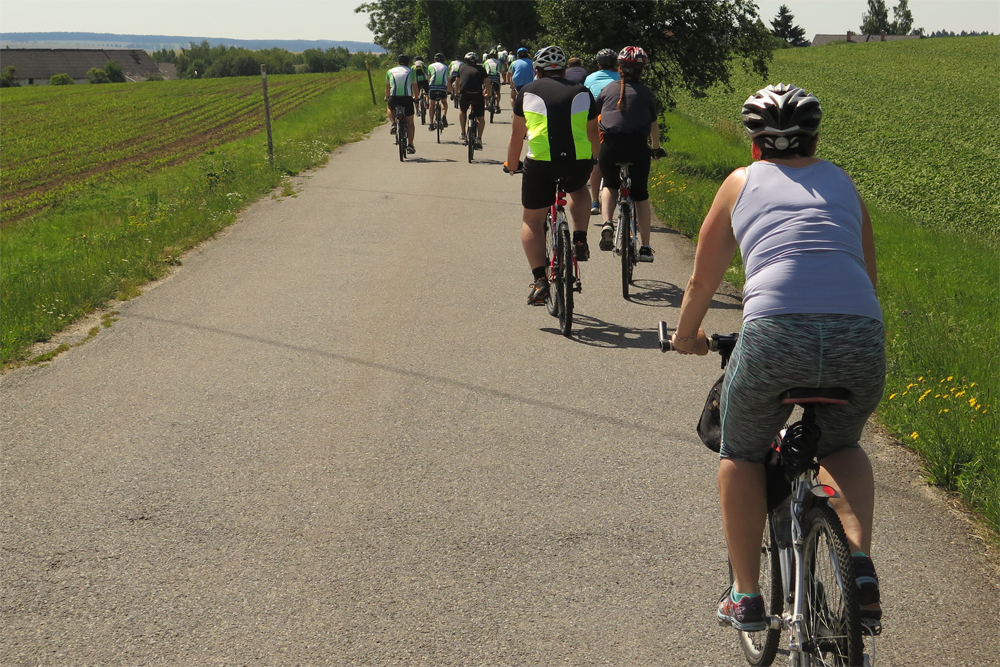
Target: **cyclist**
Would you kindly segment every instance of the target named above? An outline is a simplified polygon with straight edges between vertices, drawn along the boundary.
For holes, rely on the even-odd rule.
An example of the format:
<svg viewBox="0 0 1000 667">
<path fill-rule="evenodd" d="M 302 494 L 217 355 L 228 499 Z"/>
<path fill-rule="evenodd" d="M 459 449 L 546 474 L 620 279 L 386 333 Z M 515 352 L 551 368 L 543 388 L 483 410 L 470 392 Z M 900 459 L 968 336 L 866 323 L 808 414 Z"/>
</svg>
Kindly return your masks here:
<svg viewBox="0 0 1000 667">
<path fill-rule="evenodd" d="M 742 252 L 746 274 L 743 326 L 721 390 L 722 446 L 718 478 L 724 531 L 735 582 L 718 603 L 718 618 L 746 632 L 764 629 L 764 606 L 758 586 L 761 537 L 767 511 L 763 462 L 770 443 L 792 410 L 777 398 L 782 391 L 797 387 L 844 387 L 851 392 L 848 406 L 818 404 L 820 482 L 837 488 L 841 497 L 831 501 L 844 527 L 853 555 L 862 619 L 881 619 L 878 580 L 870 556 L 874 484 L 870 461 L 858 443 L 864 423 L 882 398 L 885 366 L 883 317 L 876 293 L 877 275 L 874 240 L 869 215 L 850 177 L 838 167 L 815 156 L 822 110 L 816 97 L 795 86 L 779 84 L 762 89 L 745 101 L 741 118 L 751 140 L 754 163 L 731 173 L 721 186 L 700 230 L 693 273 L 688 281 L 673 342 L 679 351 L 705 355 L 709 349 L 700 323 L 737 247 Z"/>
<path fill-rule="evenodd" d="M 457 86 L 458 72 L 463 64 L 461 57 L 452 61 L 449 66 L 448 80 L 451 85 L 453 100 L 455 103 L 455 108 L 458 108 L 458 95 Z"/>
<path fill-rule="evenodd" d="M 499 66 L 501 83 L 503 84 L 508 83 L 507 79 L 508 65 L 508 53 L 503 46 L 498 44 L 495 49 Z"/>
<path fill-rule="evenodd" d="M 501 63 L 496 52 L 490 52 L 488 57 L 484 62 L 483 66 L 487 73 L 491 86 L 491 101 L 495 101 L 496 107 L 496 113 L 500 113 L 499 104 L 501 84 Z"/>
<path fill-rule="evenodd" d="M 603 48 L 595 56 L 600 69 L 587 76 L 584 83 L 596 99 L 604 87 L 610 83 L 619 81 L 619 74 L 617 70 L 617 53 L 609 48 Z M 592 202 L 591 209 L 591 215 L 600 215 L 601 211 L 600 197 L 602 173 L 599 164 L 594 166 L 590 181 L 590 189 Z"/>
<path fill-rule="evenodd" d="M 526 48 L 522 47 L 517 50 L 516 58 L 512 63 L 510 67 L 511 85 L 511 105 L 513 110 L 518 90 L 533 81 L 535 77 L 534 65 L 529 52 Z"/>
<path fill-rule="evenodd" d="M 533 277 L 528 305 L 543 304 L 550 291 L 546 274 L 544 223 L 546 213 L 554 201 L 556 180 L 562 178 L 562 188 L 569 194 L 569 209 L 573 224 L 573 243 L 576 261 L 586 261 L 590 254 L 586 236 L 589 196 L 586 185 L 599 144 L 597 125 L 598 108 L 592 94 L 581 84 L 574 84 L 563 78 L 567 61 L 564 51 L 558 46 L 548 46 L 537 51 L 532 62 L 540 78 L 519 88 L 515 103 L 506 164 L 511 174 L 517 168 L 526 132 L 528 139 L 528 151 L 524 162 L 521 196 L 523 206 L 521 240 Z"/>
<path fill-rule="evenodd" d="M 428 93 L 428 77 L 427 68 L 424 63 L 423 58 L 419 56 L 415 58 L 414 63 L 413 70 L 418 87 L 419 90 Z"/>
<path fill-rule="evenodd" d="M 441 106 L 441 124 L 443 129 L 448 126 L 447 115 L 448 105 L 446 101 L 448 95 L 452 89 L 451 83 L 448 79 L 449 67 L 444 64 L 445 58 L 444 54 L 437 53 L 428 69 L 428 77 L 431 119 L 435 118 L 435 110 L 436 106 Z M 430 126 L 431 131 L 437 129 L 432 119 Z"/>
<path fill-rule="evenodd" d="M 461 130 L 460 141 L 474 141 L 476 150 L 482 150 L 482 137 L 485 125 L 485 105 L 486 101 L 492 93 L 492 87 L 485 68 L 477 64 L 478 58 L 474 52 L 468 52 L 465 56 L 465 64 L 459 69 L 460 116 Z M 467 113 L 471 106 L 471 116 L 477 120 L 478 130 L 478 137 L 466 137 Z"/>
<path fill-rule="evenodd" d="M 588 75 L 587 71 L 582 65 L 582 60 L 578 57 L 573 57 L 568 59 L 565 77 L 567 80 L 575 83 L 584 83 Z"/>
<path fill-rule="evenodd" d="M 620 78 L 618 86 L 606 85 L 596 99 L 600 110 L 599 126 L 602 142 L 598 162 L 605 181 L 602 196 L 603 223 L 599 248 L 605 251 L 614 249 L 614 226 L 611 222 L 616 204 L 618 190 L 621 183 L 619 163 L 630 162 L 631 195 L 635 204 L 641 244 L 638 255 L 639 262 L 653 262 L 653 254 L 650 244 L 651 205 L 649 201 L 648 182 L 651 155 L 647 140 L 651 141 L 653 151 L 660 155 L 656 102 L 651 90 L 640 82 L 642 70 L 649 58 L 641 47 L 627 46 L 617 56 Z"/>
<path fill-rule="evenodd" d="M 385 87 L 385 100 L 387 101 L 389 118 L 392 126 L 389 133 L 396 134 L 395 115 L 395 108 L 399 106 L 403 107 L 406 117 L 409 140 L 406 149 L 407 153 L 411 154 L 415 153 L 414 140 L 414 104 L 418 98 L 418 87 L 413 72 L 409 66 L 411 61 L 409 55 L 402 54 L 397 57 L 398 66 L 387 71 Z"/>
</svg>

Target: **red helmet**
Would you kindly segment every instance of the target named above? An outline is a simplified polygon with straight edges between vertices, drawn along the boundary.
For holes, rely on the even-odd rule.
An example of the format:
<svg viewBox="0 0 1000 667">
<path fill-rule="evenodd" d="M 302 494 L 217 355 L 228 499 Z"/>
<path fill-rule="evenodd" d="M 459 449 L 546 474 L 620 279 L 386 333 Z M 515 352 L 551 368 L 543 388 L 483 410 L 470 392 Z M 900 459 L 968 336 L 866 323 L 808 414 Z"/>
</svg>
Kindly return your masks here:
<svg viewBox="0 0 1000 667">
<path fill-rule="evenodd" d="M 618 55 L 618 63 L 644 65 L 648 63 L 648 55 L 641 47 L 633 46 L 626 46 Z"/>
</svg>

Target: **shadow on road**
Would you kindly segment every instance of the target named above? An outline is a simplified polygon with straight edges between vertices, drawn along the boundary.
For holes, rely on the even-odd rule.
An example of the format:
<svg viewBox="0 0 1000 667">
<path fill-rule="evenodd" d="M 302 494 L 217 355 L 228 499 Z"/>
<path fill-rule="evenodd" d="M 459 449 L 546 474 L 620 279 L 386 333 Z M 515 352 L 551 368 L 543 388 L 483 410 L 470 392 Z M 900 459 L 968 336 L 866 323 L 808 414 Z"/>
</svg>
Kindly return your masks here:
<svg viewBox="0 0 1000 667">
<path fill-rule="evenodd" d="M 574 320 L 571 340 L 590 346 L 609 348 L 659 349 L 657 330 L 651 329 L 637 329 L 614 324 L 592 317 L 578 314 L 574 314 Z M 542 328 L 546 332 L 562 335 L 558 328 Z"/>
</svg>

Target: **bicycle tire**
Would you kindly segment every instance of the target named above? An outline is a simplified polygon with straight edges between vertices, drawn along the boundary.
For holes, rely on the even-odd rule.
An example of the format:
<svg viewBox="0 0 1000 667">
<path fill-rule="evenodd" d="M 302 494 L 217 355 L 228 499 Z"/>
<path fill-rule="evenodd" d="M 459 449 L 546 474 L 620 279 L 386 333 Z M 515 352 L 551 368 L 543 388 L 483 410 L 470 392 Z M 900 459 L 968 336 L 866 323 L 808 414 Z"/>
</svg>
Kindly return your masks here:
<svg viewBox="0 0 1000 667">
<path fill-rule="evenodd" d="M 408 141 L 405 116 L 403 120 L 397 120 L 397 142 L 399 153 L 399 158 L 401 162 L 405 162 L 406 158 L 406 149 Z"/>
<path fill-rule="evenodd" d="M 435 122 L 437 142 L 440 144 L 441 138 L 442 125 L 441 118 L 441 110 L 440 106 L 442 102 L 439 102 L 435 107 Z"/>
<path fill-rule="evenodd" d="M 491 100 L 489 107 L 489 112 L 490 116 L 489 121 L 492 125 L 494 121 L 495 105 L 495 101 Z"/>
<path fill-rule="evenodd" d="M 629 289 L 632 279 L 632 271 L 635 259 L 634 240 L 632 233 L 632 222 L 630 218 L 631 209 L 626 202 L 622 202 L 619 206 L 618 226 L 621 231 L 621 249 L 620 256 L 621 260 L 622 294 L 625 300 L 630 300 Z"/>
<path fill-rule="evenodd" d="M 854 667 L 863 664 L 864 649 L 851 552 L 840 521 L 832 507 L 826 504 L 814 507 L 807 512 L 804 521 L 806 540 L 802 555 L 808 580 L 799 584 L 805 586 L 804 626 L 807 638 L 803 649 L 815 664 L 842 667 Z"/>
<path fill-rule="evenodd" d="M 551 270 L 553 257 L 559 257 L 558 250 L 558 243 L 554 245 L 553 236 L 551 229 L 551 214 L 547 212 L 543 230 L 546 243 L 545 254 L 547 278 L 550 283 L 550 288 L 549 295 L 546 300 L 546 307 L 549 314 L 554 317 L 558 317 L 560 308 L 561 300 L 557 298 L 557 288 L 556 283 L 551 279 L 554 277 Z"/>
<path fill-rule="evenodd" d="M 470 116 L 470 122 L 468 123 L 467 132 L 468 162 L 472 163 L 474 159 L 475 145 L 475 137 L 477 125 L 475 119 Z"/>
<path fill-rule="evenodd" d="M 420 109 L 421 125 L 426 125 L 426 120 L 427 108 L 425 100 L 421 95 L 419 105 Z"/>
<path fill-rule="evenodd" d="M 782 612 L 783 596 L 778 548 L 770 524 L 769 516 L 763 534 L 761 549 L 761 565 L 759 583 L 760 592 L 764 599 L 766 614 L 780 616 Z M 748 663 L 753 667 L 767 667 L 773 663 L 782 632 L 778 629 L 767 629 L 759 632 L 738 631 L 740 645 Z M 734 579 L 731 564 L 729 570 L 729 581 L 732 586 Z"/>
<path fill-rule="evenodd" d="M 565 222 L 560 224 L 558 235 L 560 248 L 559 276 L 560 290 L 562 294 L 562 306 L 559 318 L 561 333 L 566 337 L 570 337 L 572 328 L 574 300 L 574 286 L 575 278 L 573 268 L 573 248 L 568 226 Z"/>
</svg>

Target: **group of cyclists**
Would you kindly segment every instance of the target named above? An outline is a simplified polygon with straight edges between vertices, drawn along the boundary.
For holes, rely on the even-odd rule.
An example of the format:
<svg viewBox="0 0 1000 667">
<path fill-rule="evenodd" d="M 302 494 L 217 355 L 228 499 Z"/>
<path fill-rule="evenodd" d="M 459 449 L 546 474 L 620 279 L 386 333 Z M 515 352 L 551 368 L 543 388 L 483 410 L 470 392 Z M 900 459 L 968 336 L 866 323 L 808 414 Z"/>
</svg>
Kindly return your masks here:
<svg viewBox="0 0 1000 667">
<path fill-rule="evenodd" d="M 833 503 L 851 546 L 862 616 L 881 619 L 879 582 L 870 556 L 874 485 L 869 458 L 858 445 L 861 429 L 881 398 L 885 366 L 883 321 L 876 293 L 877 276 L 871 220 L 851 178 L 835 165 L 815 157 L 822 108 L 816 98 L 800 88 L 781 84 L 760 90 L 743 105 L 742 119 L 751 142 L 752 165 L 735 170 L 722 185 L 700 231 L 694 269 L 686 288 L 672 345 L 683 354 L 707 354 L 708 344 L 700 324 L 737 248 L 741 251 L 746 269 L 743 327 L 721 391 L 722 449 L 718 474 L 723 524 L 734 580 L 718 604 L 718 620 L 748 632 L 763 629 L 767 621 L 758 583 L 761 538 L 767 511 L 763 461 L 772 440 L 791 412 L 778 395 L 791 387 L 842 387 L 852 394 L 848 405 L 818 405 L 820 479 L 840 493 Z M 505 169 L 510 175 L 521 171 L 522 246 L 532 274 L 528 305 L 542 305 L 549 293 L 543 224 L 559 181 L 568 195 L 575 256 L 578 262 L 590 259 L 587 229 L 590 215 L 602 215 L 600 250 L 612 250 L 619 163 L 629 163 L 641 241 L 639 261 L 652 262 L 648 181 L 651 158 L 661 156 L 655 98 L 641 78 L 650 57 L 640 46 L 597 52 L 600 69 L 578 81 L 562 48 L 548 45 L 531 56 L 524 47 L 511 54 L 487 53 L 485 68 L 471 51 L 441 74 L 445 56 L 437 53 L 428 84 L 440 104 L 448 93 L 458 96 L 464 129 L 467 109 L 480 121 L 476 145 L 481 146 L 484 104 L 494 99 L 501 81 L 510 84 L 512 119 Z M 391 116 L 396 93 L 417 95 L 418 81 L 408 88 L 403 73 L 409 58 L 400 56 L 400 67 L 389 71 L 386 90 Z M 413 111 L 412 98 L 401 106 Z M 529 149 L 521 162 L 524 141 Z"/>
</svg>

